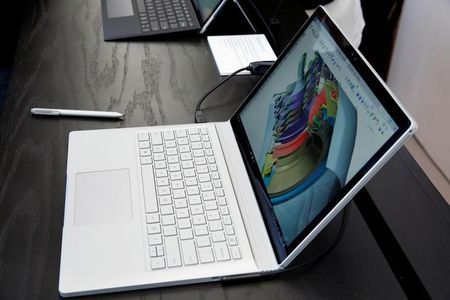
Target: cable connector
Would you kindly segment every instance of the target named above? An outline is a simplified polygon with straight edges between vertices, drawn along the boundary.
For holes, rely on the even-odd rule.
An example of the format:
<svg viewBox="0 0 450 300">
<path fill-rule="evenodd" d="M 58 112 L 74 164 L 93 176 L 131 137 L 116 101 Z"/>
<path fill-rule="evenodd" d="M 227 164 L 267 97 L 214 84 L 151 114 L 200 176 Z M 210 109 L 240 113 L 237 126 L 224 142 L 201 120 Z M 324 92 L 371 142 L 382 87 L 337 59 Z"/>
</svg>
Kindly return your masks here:
<svg viewBox="0 0 450 300">
<path fill-rule="evenodd" d="M 195 113 L 195 123 L 206 123 L 207 121 L 207 120 L 202 110 L 197 110 Z"/>
<path fill-rule="evenodd" d="M 255 61 L 257 62 L 252 62 L 249 64 L 247 68 L 248 68 L 251 74 L 256 75 L 264 75 L 271 66 L 273 65 L 274 61 Z"/>
</svg>

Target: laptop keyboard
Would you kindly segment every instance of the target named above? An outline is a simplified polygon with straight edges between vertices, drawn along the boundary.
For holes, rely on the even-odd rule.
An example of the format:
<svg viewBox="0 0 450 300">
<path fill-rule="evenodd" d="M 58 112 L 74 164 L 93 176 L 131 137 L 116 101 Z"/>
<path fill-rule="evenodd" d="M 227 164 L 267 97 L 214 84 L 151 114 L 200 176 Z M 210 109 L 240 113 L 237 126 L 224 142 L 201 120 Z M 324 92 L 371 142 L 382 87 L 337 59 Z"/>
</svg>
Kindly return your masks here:
<svg viewBox="0 0 450 300">
<path fill-rule="evenodd" d="M 190 0 L 137 0 L 141 28 L 143 33 L 174 31 L 196 29 L 198 28 L 194 11 Z"/>
<path fill-rule="evenodd" d="M 172 131 L 154 132 L 138 132 L 138 138 L 139 158 L 141 166 L 145 202 L 148 251 L 151 269 L 161 269 L 169 267 L 179 267 L 185 265 L 194 265 L 242 259 L 235 230 L 215 158 L 207 128 L 191 128 Z"/>
</svg>

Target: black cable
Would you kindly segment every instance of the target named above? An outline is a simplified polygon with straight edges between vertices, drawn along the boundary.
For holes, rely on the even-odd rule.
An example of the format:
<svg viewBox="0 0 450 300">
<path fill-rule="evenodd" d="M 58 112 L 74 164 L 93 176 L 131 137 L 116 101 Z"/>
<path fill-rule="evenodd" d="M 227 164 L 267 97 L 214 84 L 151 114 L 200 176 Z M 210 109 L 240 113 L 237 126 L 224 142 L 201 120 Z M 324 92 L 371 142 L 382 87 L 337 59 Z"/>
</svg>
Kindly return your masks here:
<svg viewBox="0 0 450 300">
<path fill-rule="evenodd" d="M 249 70 L 249 66 L 247 66 L 239 69 L 230 74 L 220 82 L 201 97 L 196 106 L 194 121 L 196 123 L 202 123 L 206 122 L 206 118 L 203 116 L 203 112 L 200 107 L 201 107 L 201 105 L 207 97 L 208 96 L 219 87 L 222 85 L 232 77 L 241 72 L 247 70 Z"/>
<path fill-rule="evenodd" d="M 264 75 L 266 71 L 270 68 L 275 61 L 259 61 L 257 62 L 252 62 L 247 66 L 239 69 L 230 74 L 202 96 L 197 103 L 194 118 L 194 123 L 202 123 L 206 122 L 206 118 L 205 118 L 201 109 L 201 105 L 208 96 L 219 87 L 227 81 L 232 77 L 241 72 L 247 70 L 253 75 Z"/>
</svg>

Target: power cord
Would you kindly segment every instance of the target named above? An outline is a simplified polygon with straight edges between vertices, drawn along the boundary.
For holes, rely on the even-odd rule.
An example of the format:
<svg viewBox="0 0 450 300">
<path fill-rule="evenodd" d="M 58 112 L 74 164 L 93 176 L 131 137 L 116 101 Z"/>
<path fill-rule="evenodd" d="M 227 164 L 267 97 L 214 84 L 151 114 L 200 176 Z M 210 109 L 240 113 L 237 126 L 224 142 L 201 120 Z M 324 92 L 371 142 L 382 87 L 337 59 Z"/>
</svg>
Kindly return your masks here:
<svg viewBox="0 0 450 300">
<path fill-rule="evenodd" d="M 260 76 L 265 74 L 266 72 L 275 61 L 259 61 L 257 62 L 252 62 L 247 66 L 239 69 L 230 74 L 202 96 L 197 103 L 195 112 L 194 121 L 196 123 L 203 123 L 207 121 L 202 111 L 201 106 L 205 99 L 215 90 L 226 82 L 231 78 L 237 74 L 243 71 L 249 71 L 253 75 L 258 75 Z"/>
</svg>

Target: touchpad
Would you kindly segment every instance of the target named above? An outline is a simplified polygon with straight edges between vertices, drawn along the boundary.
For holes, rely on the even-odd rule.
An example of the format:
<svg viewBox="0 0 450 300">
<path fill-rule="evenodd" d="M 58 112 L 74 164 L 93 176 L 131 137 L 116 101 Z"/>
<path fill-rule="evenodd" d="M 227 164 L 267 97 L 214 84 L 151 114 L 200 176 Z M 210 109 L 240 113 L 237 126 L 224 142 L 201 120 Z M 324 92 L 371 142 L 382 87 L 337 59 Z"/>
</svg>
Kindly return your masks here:
<svg viewBox="0 0 450 300">
<path fill-rule="evenodd" d="M 91 172 L 77 173 L 76 178 L 75 207 L 75 225 L 85 225 L 127 221 L 132 219 L 132 211 L 130 189 L 130 177 L 128 169 L 120 169 L 116 170 L 112 170 Z"/>
</svg>

